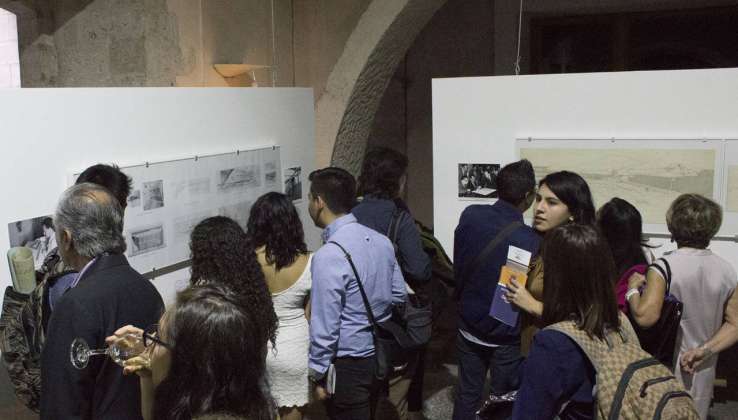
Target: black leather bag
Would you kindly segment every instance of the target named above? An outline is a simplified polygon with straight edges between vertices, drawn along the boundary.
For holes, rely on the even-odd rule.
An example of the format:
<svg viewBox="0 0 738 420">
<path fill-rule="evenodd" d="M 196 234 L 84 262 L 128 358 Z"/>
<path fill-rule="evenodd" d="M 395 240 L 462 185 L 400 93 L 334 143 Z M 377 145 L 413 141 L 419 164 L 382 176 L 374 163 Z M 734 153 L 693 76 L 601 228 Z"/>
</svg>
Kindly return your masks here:
<svg viewBox="0 0 738 420">
<path fill-rule="evenodd" d="M 410 341 L 401 344 L 404 349 L 413 349 L 427 344 L 431 340 L 433 316 L 433 306 L 428 285 L 416 286 L 415 294 L 409 294 L 407 303 L 401 307 L 394 307 L 392 320 L 403 328 L 409 337 Z M 399 251 L 398 238 L 400 224 L 405 217 L 410 217 L 407 212 L 396 207 L 391 218 L 387 234 L 395 249 L 395 255 L 399 265 L 402 266 L 402 255 Z M 395 325 L 388 325 L 394 330 L 393 335 L 398 336 L 403 335 L 396 329 Z M 407 284 L 408 280 L 407 274 L 403 273 Z"/>
<path fill-rule="evenodd" d="M 673 358 L 675 350 L 676 339 L 679 329 L 684 304 L 670 293 L 671 276 L 672 276 L 670 265 L 663 257 L 656 261 L 662 261 L 666 270 L 662 269 L 659 265 L 655 263 L 650 265 L 649 268 L 653 267 L 660 272 L 666 283 L 666 292 L 659 319 L 655 324 L 648 328 L 640 327 L 635 320 L 630 310 L 628 313 L 628 317 L 639 340 L 642 348 L 666 366 L 671 367 L 673 363 Z"/>
<path fill-rule="evenodd" d="M 406 319 L 408 306 L 404 304 L 404 308 L 394 307 L 390 318 L 378 323 L 375 318 L 357 270 L 349 253 L 338 242 L 331 241 L 327 242 L 338 246 L 343 252 L 351 267 L 356 279 L 369 320 L 371 325 L 376 357 L 375 376 L 377 380 L 384 381 L 394 372 L 404 369 L 407 365 L 411 351 L 418 348 L 428 341 L 418 342 L 430 336 L 430 329 L 425 334 L 425 317 L 430 324 L 430 315 L 420 314 L 410 320 Z M 410 334 L 408 324 L 418 327 Z"/>
</svg>

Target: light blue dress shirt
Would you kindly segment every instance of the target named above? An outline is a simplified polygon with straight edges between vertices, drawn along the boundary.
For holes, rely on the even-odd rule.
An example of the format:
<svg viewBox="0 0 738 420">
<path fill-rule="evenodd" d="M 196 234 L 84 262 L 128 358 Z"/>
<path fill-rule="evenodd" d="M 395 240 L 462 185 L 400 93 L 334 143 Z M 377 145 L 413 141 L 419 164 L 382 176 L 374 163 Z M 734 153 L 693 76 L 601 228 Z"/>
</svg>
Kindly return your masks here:
<svg viewBox="0 0 738 420">
<path fill-rule="evenodd" d="M 326 227 L 323 233 L 324 245 L 314 254 L 311 267 L 312 280 L 311 303 L 309 368 L 320 376 L 325 373 L 334 357 L 368 357 L 375 354 L 370 324 L 355 277 L 349 263 L 339 247 L 326 242 L 333 241 L 341 244 L 351 256 L 358 272 L 374 314 L 379 322 L 390 317 L 392 304 L 404 303 L 406 299 L 405 283 L 395 257 L 394 249 L 388 238 L 371 229 L 360 224 L 351 213 L 340 217 Z"/>
</svg>

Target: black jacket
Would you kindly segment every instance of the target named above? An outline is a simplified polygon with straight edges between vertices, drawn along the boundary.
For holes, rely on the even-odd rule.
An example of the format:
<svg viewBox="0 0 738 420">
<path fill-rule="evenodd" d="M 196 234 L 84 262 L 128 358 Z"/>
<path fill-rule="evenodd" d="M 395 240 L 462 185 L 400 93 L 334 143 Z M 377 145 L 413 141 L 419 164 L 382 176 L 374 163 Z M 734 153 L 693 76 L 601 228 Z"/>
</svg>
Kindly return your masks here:
<svg viewBox="0 0 738 420">
<path fill-rule="evenodd" d="M 406 282 L 413 288 L 421 287 L 429 282 L 432 272 L 431 260 L 423 248 L 419 230 L 415 225 L 413 218 L 407 210 L 401 209 L 406 213 L 400 220 L 396 237 L 396 256 Z M 362 201 L 355 206 L 351 212 L 360 224 L 371 228 L 384 235 L 388 235 L 395 211 L 399 208 L 393 200 L 376 198 L 372 196 L 365 196 Z"/>
<path fill-rule="evenodd" d="M 516 221 L 523 223 L 523 215 L 518 209 L 502 200 L 498 200 L 494 205 L 470 205 L 462 213 L 454 237 L 454 267 L 457 286 L 462 288 L 459 304 L 459 320 L 460 328 L 481 340 L 498 345 L 512 345 L 520 342 L 520 326 L 509 327 L 489 315 L 490 308 L 497 286 L 502 266 L 506 264 L 510 244 L 537 255 L 540 241 L 539 235 L 528 226 L 522 226 L 515 230 L 493 250 L 488 259 L 482 262 L 471 278 L 463 278 L 471 270 L 469 266 L 491 241 L 509 224 Z"/>
<path fill-rule="evenodd" d="M 42 383 L 41 404 L 41 418 L 58 420 L 71 419 L 141 419 L 139 379 L 136 375 L 123 376 L 121 367 L 105 356 L 92 356 L 86 369 L 78 370 L 70 363 L 70 347 L 73 340 L 78 337 L 84 338 L 92 349 L 105 347 L 105 338 L 121 327 L 128 324 L 144 328 L 157 322 L 163 311 L 163 301 L 152 283 L 133 270 L 124 255 L 102 255 L 81 276 L 78 284 L 63 295 L 56 304 L 49 323 L 45 346 L 42 353 L 41 374 Z"/>
</svg>

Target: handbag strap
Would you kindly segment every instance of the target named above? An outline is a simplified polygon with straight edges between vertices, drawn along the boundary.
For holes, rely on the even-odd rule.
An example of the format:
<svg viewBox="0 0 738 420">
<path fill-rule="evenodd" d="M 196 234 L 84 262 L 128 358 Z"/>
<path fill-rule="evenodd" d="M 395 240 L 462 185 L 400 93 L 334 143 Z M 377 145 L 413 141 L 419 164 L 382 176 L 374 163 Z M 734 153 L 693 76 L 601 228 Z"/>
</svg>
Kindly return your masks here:
<svg viewBox="0 0 738 420">
<path fill-rule="evenodd" d="M 670 294 L 670 287 L 672 274 L 669 262 L 665 258 L 661 257 L 649 266 L 656 269 L 661 275 L 664 279 L 666 283 L 666 295 Z M 658 265 L 658 261 L 662 261 L 664 265 L 666 272 L 662 267 Z"/>
<path fill-rule="evenodd" d="M 509 224 L 493 238 L 481 252 L 467 265 L 462 273 L 461 282 L 455 294 L 458 301 L 463 291 L 465 281 L 471 278 L 477 272 L 480 267 L 482 262 L 487 259 L 500 243 L 515 231 L 515 230 L 523 225 L 520 221 L 514 221 Z"/>
<path fill-rule="evenodd" d="M 393 212 L 389 227 L 388 229 L 387 236 L 390 240 L 395 247 L 397 243 L 397 237 L 399 230 L 400 222 L 402 221 L 405 212 L 401 209 L 396 206 Z"/>
<path fill-rule="evenodd" d="M 357 270 L 350 254 L 346 251 L 344 247 L 338 243 L 334 241 L 329 241 L 326 243 L 334 244 L 340 248 L 351 267 L 356 279 L 364 305 L 366 309 L 368 317 L 373 329 L 377 328 L 377 324 L 367 296 L 364 289 Z"/>
</svg>

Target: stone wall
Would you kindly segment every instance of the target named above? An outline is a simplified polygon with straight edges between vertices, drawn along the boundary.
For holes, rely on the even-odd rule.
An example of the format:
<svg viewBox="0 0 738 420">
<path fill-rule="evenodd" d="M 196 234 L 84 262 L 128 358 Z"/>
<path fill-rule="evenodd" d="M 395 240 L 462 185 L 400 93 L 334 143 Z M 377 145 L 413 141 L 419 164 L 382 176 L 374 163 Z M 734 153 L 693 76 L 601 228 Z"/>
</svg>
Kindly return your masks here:
<svg viewBox="0 0 738 420">
<path fill-rule="evenodd" d="M 274 66 L 277 86 L 315 87 L 317 101 L 324 89 L 329 75 L 351 33 L 371 0 L 274 0 L 274 34 L 270 0 L 73 0 L 50 2 L 43 0 L 0 1 L 0 6 L 18 15 L 23 87 L 164 86 L 242 86 L 251 84 L 250 77 L 224 79 L 212 68 L 215 63 L 237 64 L 244 63 Z M 272 74 L 267 70 L 260 70 L 255 73 L 259 86 L 272 86 Z M 276 54 L 273 60 L 272 35 Z"/>
</svg>

